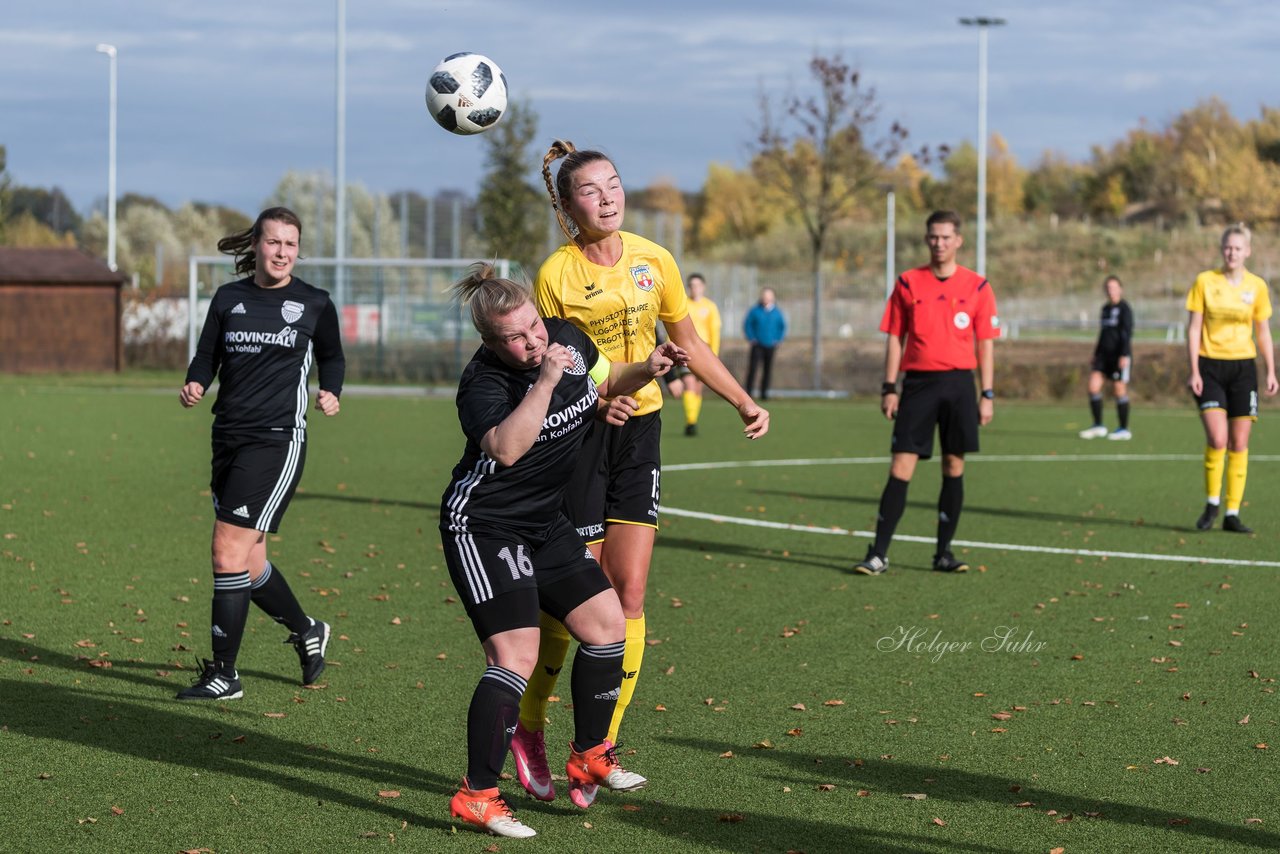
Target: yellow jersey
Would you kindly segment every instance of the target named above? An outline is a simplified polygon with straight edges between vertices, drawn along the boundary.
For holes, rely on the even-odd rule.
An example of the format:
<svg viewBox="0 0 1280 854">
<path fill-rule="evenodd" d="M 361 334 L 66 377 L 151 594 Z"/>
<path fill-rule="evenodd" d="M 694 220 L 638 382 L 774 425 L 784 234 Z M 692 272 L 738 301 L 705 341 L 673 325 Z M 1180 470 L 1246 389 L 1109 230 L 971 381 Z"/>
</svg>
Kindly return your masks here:
<svg viewBox="0 0 1280 854">
<path fill-rule="evenodd" d="M 1204 315 L 1200 338 L 1199 354 L 1207 358 L 1231 360 L 1256 359 L 1257 351 L 1253 336 L 1254 322 L 1267 320 L 1272 314 L 1267 283 L 1261 278 L 1245 270 L 1240 285 L 1232 284 L 1220 269 L 1199 273 L 1186 298 L 1186 310 Z"/>
<path fill-rule="evenodd" d="M 587 333 L 610 362 L 630 363 L 646 360 L 656 345 L 656 322 L 677 322 L 689 314 L 689 304 L 681 275 L 672 255 L 660 245 L 634 234 L 620 230 L 623 248 L 619 261 L 609 268 L 590 262 L 575 243 L 562 244 L 540 267 L 534 286 L 534 300 L 540 315 L 567 319 Z M 661 409 L 663 395 L 656 383 L 650 382 L 633 395 L 639 405 L 637 414 L 643 415 Z"/>
<path fill-rule="evenodd" d="M 714 302 L 704 296 L 699 300 L 688 300 L 689 316 L 698 334 L 710 347 L 713 353 L 719 354 L 721 339 L 721 318 L 718 308 Z"/>
</svg>

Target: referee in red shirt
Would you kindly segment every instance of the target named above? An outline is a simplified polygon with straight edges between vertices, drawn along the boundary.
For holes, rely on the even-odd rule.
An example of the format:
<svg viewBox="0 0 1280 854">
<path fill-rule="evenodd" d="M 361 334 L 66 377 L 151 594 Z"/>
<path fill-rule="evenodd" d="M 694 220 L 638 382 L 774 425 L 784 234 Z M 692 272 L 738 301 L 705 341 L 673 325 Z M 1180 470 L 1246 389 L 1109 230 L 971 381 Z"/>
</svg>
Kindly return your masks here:
<svg viewBox="0 0 1280 854">
<path fill-rule="evenodd" d="M 863 560 L 852 568 L 857 574 L 878 575 L 886 572 L 888 548 L 906 505 L 907 491 L 918 461 L 932 457 L 934 427 L 938 429 L 942 451 L 942 483 L 938 505 L 937 549 L 932 564 L 937 572 L 964 572 L 969 566 L 949 551 L 963 505 L 964 454 L 979 451 L 979 425 L 989 424 L 994 414 L 993 374 L 994 370 L 993 340 L 999 333 L 995 298 L 990 284 L 980 275 L 956 263 L 956 253 L 963 244 L 960 217 L 953 211 L 936 211 L 927 219 L 925 240 L 930 250 L 930 264 L 901 274 L 886 307 L 879 330 L 888 334 L 881 411 L 894 422 L 890 474 L 880 501 L 874 542 Z M 980 376 L 981 397 L 975 400 L 973 373 L 976 366 Z M 904 374 L 901 396 L 896 383 L 900 373 Z"/>
</svg>

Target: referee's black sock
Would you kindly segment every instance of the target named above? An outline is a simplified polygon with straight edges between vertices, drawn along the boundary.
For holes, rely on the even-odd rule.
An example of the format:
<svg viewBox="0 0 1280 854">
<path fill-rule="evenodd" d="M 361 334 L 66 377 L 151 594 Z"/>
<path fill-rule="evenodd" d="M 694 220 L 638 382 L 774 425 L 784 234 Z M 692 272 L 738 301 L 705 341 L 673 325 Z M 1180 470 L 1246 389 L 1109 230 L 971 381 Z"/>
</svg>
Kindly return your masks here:
<svg viewBox="0 0 1280 854">
<path fill-rule="evenodd" d="M 305 633 L 312 624 L 287 582 L 282 572 L 268 560 L 262 575 L 251 585 L 251 597 L 253 602 L 273 619 L 289 628 L 291 632 L 299 634 Z"/>
<path fill-rule="evenodd" d="M 939 554 L 949 551 L 952 540 L 956 532 L 963 505 L 964 492 L 963 475 L 952 477 L 943 475 L 938 504 L 937 548 Z"/>
<path fill-rule="evenodd" d="M 1089 404 L 1094 426 L 1103 425 L 1103 398 L 1101 394 L 1090 394 Z"/>
<path fill-rule="evenodd" d="M 896 528 L 905 510 L 907 493 L 910 482 L 890 475 L 881 497 L 878 513 L 873 551 L 880 556 L 886 555 Z"/>
<path fill-rule="evenodd" d="M 250 599 L 250 574 L 246 571 L 236 573 L 215 573 L 211 618 L 212 650 L 214 659 L 222 664 L 224 668 L 233 670 L 246 625 Z"/>
<path fill-rule="evenodd" d="M 1128 430 L 1128 426 L 1130 407 L 1130 402 L 1128 396 L 1117 398 L 1116 405 L 1120 429 Z"/>
<path fill-rule="evenodd" d="M 467 720 L 468 767 L 467 780 L 471 789 L 478 790 L 496 787 L 518 719 L 520 698 L 526 686 L 526 680 L 514 672 L 495 665 L 486 668 L 473 693 Z"/>
<path fill-rule="evenodd" d="M 571 688 L 574 707 L 575 734 L 574 742 L 578 751 L 587 751 L 605 740 L 619 695 L 623 676 L 623 658 L 625 641 L 621 640 L 614 643 L 595 645 L 580 643 L 575 655 L 571 677 Z"/>
</svg>

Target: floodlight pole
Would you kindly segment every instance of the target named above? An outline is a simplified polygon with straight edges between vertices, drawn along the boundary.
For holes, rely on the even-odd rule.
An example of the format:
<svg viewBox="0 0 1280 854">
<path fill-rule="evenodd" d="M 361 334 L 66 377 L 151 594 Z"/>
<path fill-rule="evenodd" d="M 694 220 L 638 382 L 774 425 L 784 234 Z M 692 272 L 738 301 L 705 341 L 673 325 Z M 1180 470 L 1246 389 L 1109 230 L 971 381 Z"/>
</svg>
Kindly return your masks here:
<svg viewBox="0 0 1280 854">
<path fill-rule="evenodd" d="M 344 284 L 344 263 L 346 248 L 345 232 L 346 220 L 346 200 L 345 196 L 346 174 L 345 110 L 346 90 L 346 67 L 345 56 L 346 34 L 346 0 L 337 0 L 336 29 L 336 103 L 335 226 L 335 238 L 334 255 L 338 262 L 335 271 L 335 300 L 340 310 L 345 303 Z"/>
<path fill-rule="evenodd" d="M 988 29 L 995 26 L 1003 26 L 1008 22 L 1001 18 L 976 17 L 959 19 L 960 25 L 977 27 L 979 35 L 978 90 L 979 97 L 978 114 L 978 171 L 976 272 L 985 277 L 986 265 L 986 238 L 987 204 L 986 182 L 987 172 L 987 71 Z"/>
<path fill-rule="evenodd" d="M 107 55 L 109 62 L 109 141 L 108 186 L 108 237 L 107 262 L 109 267 L 113 272 L 117 270 L 117 214 L 116 210 L 117 198 L 117 50 L 114 45 L 98 44 L 96 51 Z"/>
<path fill-rule="evenodd" d="M 895 257 L 896 253 L 895 243 L 896 237 L 896 203 L 895 192 L 891 189 L 886 192 L 886 258 L 885 281 L 885 294 L 886 300 L 892 296 L 896 273 Z"/>
</svg>

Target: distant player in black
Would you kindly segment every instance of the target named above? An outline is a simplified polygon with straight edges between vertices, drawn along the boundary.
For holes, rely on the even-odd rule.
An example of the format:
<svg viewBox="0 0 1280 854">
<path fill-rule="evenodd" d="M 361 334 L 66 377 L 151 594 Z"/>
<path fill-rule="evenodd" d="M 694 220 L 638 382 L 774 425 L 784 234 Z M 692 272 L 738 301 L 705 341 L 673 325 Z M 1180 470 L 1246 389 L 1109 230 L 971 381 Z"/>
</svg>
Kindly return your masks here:
<svg viewBox="0 0 1280 854">
<path fill-rule="evenodd" d="M 251 228 L 219 240 L 218 250 L 236 256 L 236 272 L 251 275 L 220 287 L 213 298 L 196 352 L 179 395 L 184 408 L 199 403 L 216 376 L 221 384 L 213 409 L 211 490 L 216 515 L 212 538 L 213 590 L 211 627 L 213 656 L 193 686 L 178 693 L 182 700 L 228 700 L 244 695 L 235 665 L 251 601 L 288 629 L 301 664 L 303 685 L 313 684 L 323 669 L 330 626 L 307 616 L 279 569 L 266 559 L 265 532 L 276 532 L 301 477 L 306 453 L 307 382 L 313 362 L 319 361 L 317 408 L 327 416 L 337 415 L 345 368 L 337 312 L 327 292 L 311 286 L 292 274 L 300 249 L 301 223 L 294 212 L 277 206 L 263 211 Z"/>
<path fill-rule="evenodd" d="M 620 768 L 613 745 L 605 739 L 621 686 L 625 623 L 619 597 L 562 509 L 563 495 L 602 397 L 629 395 L 689 358 L 672 342 L 658 346 L 644 363 L 611 364 L 586 334 L 565 319 L 541 319 L 526 286 L 494 277 L 490 266 L 480 263 L 453 290 L 467 304 L 483 343 L 463 372 L 457 396 L 458 415 L 467 445 L 441 501 L 440 530 L 447 566 L 484 651 L 488 665 L 473 694 L 467 720 L 468 771 L 450 805 L 451 815 L 505 837 L 530 837 L 536 832 L 516 819 L 497 787 L 516 722 L 521 698 L 538 658 L 541 610 L 560 621 L 580 643 L 572 668 L 572 693 L 575 729 L 566 770 L 570 782 L 628 792 L 645 786 L 646 778 Z M 631 407 L 609 407 L 606 419 L 619 426 L 629 418 Z"/>
<path fill-rule="evenodd" d="M 1128 385 L 1131 373 L 1134 318 L 1130 306 L 1123 298 L 1123 285 L 1117 276 L 1108 276 L 1104 282 L 1104 288 L 1108 301 L 1101 309 L 1101 332 L 1093 355 L 1088 386 L 1092 426 L 1080 432 L 1080 438 L 1087 439 L 1106 437 L 1112 440 L 1124 441 L 1133 438 L 1128 428 L 1129 414 Z M 1103 422 L 1103 385 L 1107 379 L 1112 380 L 1119 426 L 1117 430 L 1109 433 Z"/>
</svg>

